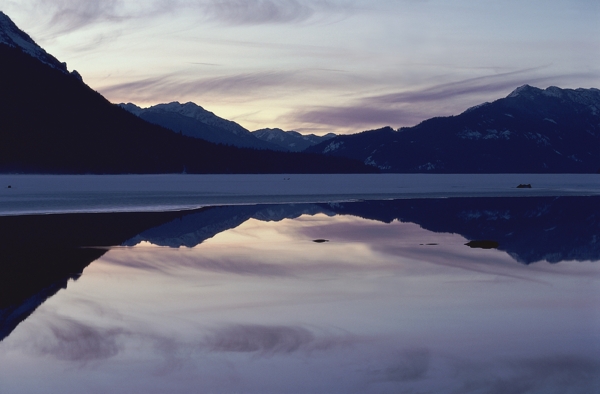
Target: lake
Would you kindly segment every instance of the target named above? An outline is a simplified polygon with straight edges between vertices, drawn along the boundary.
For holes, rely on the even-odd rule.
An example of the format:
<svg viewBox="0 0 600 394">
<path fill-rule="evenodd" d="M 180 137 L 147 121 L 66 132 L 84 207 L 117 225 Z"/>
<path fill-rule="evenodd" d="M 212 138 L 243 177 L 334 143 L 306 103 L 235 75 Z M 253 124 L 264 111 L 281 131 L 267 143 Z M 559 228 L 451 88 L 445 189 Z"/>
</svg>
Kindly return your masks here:
<svg viewBox="0 0 600 394">
<path fill-rule="evenodd" d="M 11 178 L 11 189 L 28 196 L 30 205 L 19 205 L 18 198 L 3 190 L 4 216 L 0 216 L 0 393 L 190 393 L 600 393 L 600 201 L 593 178 L 571 179 L 574 187 L 561 187 L 560 178 L 547 178 L 544 190 L 536 190 L 542 179 L 519 175 L 492 182 L 455 182 L 427 179 L 407 192 L 390 191 L 390 178 L 373 182 L 370 190 L 326 188 L 335 178 L 320 182 L 321 191 L 308 190 L 310 179 L 275 198 L 312 201 L 251 201 L 268 189 L 256 187 L 254 192 L 223 191 L 232 178 L 218 178 L 222 186 L 192 191 L 177 179 L 169 191 L 151 194 L 144 204 L 137 204 L 122 177 L 101 187 L 85 179 Z M 514 182 L 523 178 L 538 180 L 530 190 L 514 190 Z M 75 189 L 89 197 L 72 211 Z M 40 179 L 59 186 L 38 192 Z M 261 182 L 295 182 L 274 175 Z M 219 204 L 224 199 L 237 199 L 238 205 Z M 373 193 L 386 198 L 362 200 Z M 198 208 L 188 210 L 174 209 L 187 204 Z M 429 192 L 445 198 L 425 198 Z"/>
</svg>

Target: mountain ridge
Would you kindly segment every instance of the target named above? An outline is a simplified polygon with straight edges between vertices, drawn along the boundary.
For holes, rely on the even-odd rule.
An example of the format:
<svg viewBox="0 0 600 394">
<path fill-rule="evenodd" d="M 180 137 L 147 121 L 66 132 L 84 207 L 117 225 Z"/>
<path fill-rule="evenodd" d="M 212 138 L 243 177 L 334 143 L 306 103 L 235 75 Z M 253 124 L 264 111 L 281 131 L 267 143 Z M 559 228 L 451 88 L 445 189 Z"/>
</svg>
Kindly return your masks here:
<svg viewBox="0 0 600 394">
<path fill-rule="evenodd" d="M 528 173 L 594 173 L 600 170 L 600 89 L 565 89 L 550 87 L 544 90 L 524 84 L 504 98 L 472 107 L 458 115 L 428 119 L 414 126 L 394 130 L 388 127 L 356 134 L 337 137 L 309 148 L 305 151 L 341 157 L 353 158 L 376 167 L 385 172 L 427 173 Z"/>
<path fill-rule="evenodd" d="M 54 67 L 19 46 L 2 41 L 0 45 L 0 114 L 0 173 L 102 174 L 193 173 L 361 173 L 374 171 L 359 162 L 349 159 L 328 158 L 322 155 L 243 149 L 215 144 L 181 135 L 143 120 L 113 104 L 63 68 Z M 1 37 L 18 37 L 29 45 L 37 45 L 24 33 L 20 35 L 8 17 L 2 13 Z M 47 53 L 40 48 L 39 54 Z"/>
<path fill-rule="evenodd" d="M 285 131 L 279 128 L 265 128 L 250 132 L 256 137 L 262 140 L 279 146 L 290 151 L 299 152 L 304 150 L 323 141 L 330 139 L 336 136 L 333 132 L 322 136 L 318 136 L 314 134 L 302 134 L 296 131 Z"/>
<path fill-rule="evenodd" d="M 278 146 L 259 140 L 246 129 L 235 122 L 222 118 L 192 102 L 182 104 L 176 101 L 168 103 L 159 104 L 145 108 L 140 107 L 132 103 L 120 104 L 117 105 L 144 120 L 190 137 L 201 139 L 219 144 L 230 145 L 245 148 L 283 150 Z"/>
</svg>

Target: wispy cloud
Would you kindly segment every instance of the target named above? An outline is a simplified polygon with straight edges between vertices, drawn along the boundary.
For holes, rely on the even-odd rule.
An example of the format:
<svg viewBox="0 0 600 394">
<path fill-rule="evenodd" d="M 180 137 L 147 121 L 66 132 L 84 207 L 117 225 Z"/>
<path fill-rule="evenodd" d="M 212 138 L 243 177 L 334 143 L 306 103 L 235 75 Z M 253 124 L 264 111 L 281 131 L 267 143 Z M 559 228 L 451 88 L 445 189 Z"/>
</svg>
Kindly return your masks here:
<svg viewBox="0 0 600 394">
<path fill-rule="evenodd" d="M 392 93 L 361 97 L 345 105 L 335 106 L 303 107 L 295 110 L 286 116 L 286 121 L 340 127 L 381 127 L 389 125 L 393 127 L 413 125 L 430 117 L 458 114 L 467 109 L 468 106 L 475 105 L 487 100 L 500 98 L 523 84 L 544 85 L 560 79 L 574 79 L 591 76 L 582 74 L 560 75 L 550 75 L 541 73 L 546 66 L 524 69 L 439 84 L 433 86 L 411 89 L 396 93 Z M 426 107 L 421 106 L 426 103 Z"/>
<path fill-rule="evenodd" d="M 250 25 L 269 24 L 292 23 L 304 22 L 320 14 L 346 14 L 355 9 L 352 2 L 337 2 L 325 0 L 212 0 L 206 2 L 201 10 L 211 19 L 228 24 L 235 25 Z"/>
<path fill-rule="evenodd" d="M 354 1 L 310 0 L 305 1 L 295 0 L 152 0 L 142 1 L 120 0 L 29 0 L 23 5 L 35 11 L 43 11 L 47 18 L 49 27 L 49 34 L 58 35 L 68 33 L 92 24 L 104 22 L 117 23 L 134 19 L 155 18 L 166 14 L 183 12 L 195 14 L 198 18 L 226 25 L 248 25 L 297 23 L 313 20 L 324 20 L 331 16 L 344 17 L 355 11 Z"/>
<path fill-rule="evenodd" d="M 149 78 L 97 88 L 101 93 L 109 97 L 125 97 L 135 102 L 148 101 L 155 101 L 157 97 L 170 97 L 174 100 L 179 100 L 187 95 L 210 94 L 214 96 L 222 96 L 236 98 L 247 95 L 252 95 L 270 88 L 292 84 L 296 77 L 296 72 L 280 71 L 266 71 L 253 73 L 244 73 L 210 78 L 190 79 L 181 78 L 175 74 Z"/>
<path fill-rule="evenodd" d="M 31 0 L 26 3 L 31 9 L 47 15 L 48 25 L 47 34 L 56 36 L 74 31 L 93 24 L 104 22 L 117 23 L 137 18 L 144 18 L 153 17 L 175 11 L 185 4 L 179 0 L 152 0 L 141 2 L 134 2 L 123 0 Z"/>
<path fill-rule="evenodd" d="M 374 128 L 383 127 L 389 125 L 394 125 L 410 123 L 418 119 L 417 114 L 400 109 L 370 106 L 362 104 L 353 104 L 355 105 L 342 106 L 338 107 L 328 106 L 311 107 L 294 111 L 292 114 L 286 116 L 291 122 L 323 125 L 341 127 L 370 127 Z"/>
</svg>

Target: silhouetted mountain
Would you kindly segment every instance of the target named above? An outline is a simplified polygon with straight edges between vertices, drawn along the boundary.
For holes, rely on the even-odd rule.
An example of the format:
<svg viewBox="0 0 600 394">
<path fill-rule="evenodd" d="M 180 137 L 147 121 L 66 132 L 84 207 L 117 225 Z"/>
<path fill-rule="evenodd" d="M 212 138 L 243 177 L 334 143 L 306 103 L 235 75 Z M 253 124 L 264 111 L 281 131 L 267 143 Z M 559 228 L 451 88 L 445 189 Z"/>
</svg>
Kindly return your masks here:
<svg viewBox="0 0 600 394">
<path fill-rule="evenodd" d="M 0 115 L 0 172 L 27 173 L 289 173 L 360 173 L 373 171 L 355 160 L 340 160 L 319 155 L 242 149 L 220 145 L 181 135 L 145 121 L 112 104 L 77 78 L 55 64 L 34 42 L 15 27 L 3 13 L 0 25 Z"/>
<path fill-rule="evenodd" d="M 278 150 L 285 150 L 278 146 L 258 139 L 249 131 L 236 123 L 219 117 L 192 102 L 182 104 L 176 102 L 165 104 L 160 104 L 146 108 L 141 108 L 131 103 L 119 104 L 122 108 L 151 123 L 159 125 L 183 135 L 201 139 L 215 143 L 247 148 Z"/>
<path fill-rule="evenodd" d="M 308 152 L 321 153 L 333 156 L 353 158 L 374 166 L 385 172 L 430 173 L 597 173 L 600 169 L 600 89 L 563 89 L 551 87 L 544 90 L 524 85 L 504 98 L 469 109 L 457 116 L 433 118 L 425 121 L 414 127 L 398 129 L 385 128 L 352 135 L 340 136 L 307 149 Z"/>
<path fill-rule="evenodd" d="M 259 139 L 278 146 L 288 151 L 299 152 L 304 150 L 311 146 L 315 145 L 335 137 L 336 135 L 332 133 L 329 133 L 323 136 L 319 136 L 312 134 L 304 135 L 295 131 L 287 131 L 277 128 L 267 128 L 258 130 L 252 132 L 253 135 Z"/>
</svg>

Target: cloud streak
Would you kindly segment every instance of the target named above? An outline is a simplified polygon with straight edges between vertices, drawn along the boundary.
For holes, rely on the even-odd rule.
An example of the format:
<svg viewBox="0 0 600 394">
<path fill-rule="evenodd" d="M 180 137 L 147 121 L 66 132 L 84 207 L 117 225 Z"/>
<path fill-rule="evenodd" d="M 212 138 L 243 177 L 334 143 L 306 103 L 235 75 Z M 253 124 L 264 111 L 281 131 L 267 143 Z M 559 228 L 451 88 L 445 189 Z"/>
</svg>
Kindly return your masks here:
<svg viewBox="0 0 600 394">
<path fill-rule="evenodd" d="M 324 106 L 299 108 L 285 116 L 286 121 L 338 127 L 381 127 L 389 125 L 393 127 L 404 126 L 411 126 L 426 119 L 436 116 L 447 116 L 462 113 L 466 108 L 463 103 L 470 101 L 472 105 L 481 103 L 488 97 L 500 98 L 505 94 L 524 84 L 541 85 L 562 78 L 570 78 L 591 77 L 587 74 L 555 75 L 542 75 L 538 74 L 547 66 L 541 66 L 497 74 L 472 78 L 394 93 L 362 97 L 342 106 Z M 420 105 L 427 103 L 426 110 Z"/>
<path fill-rule="evenodd" d="M 332 15 L 346 17 L 357 9 L 352 2 L 345 2 L 326 0 L 312 0 L 308 1 L 292 0 L 157 0 L 139 1 L 117 0 L 30 0 L 27 5 L 33 10 L 42 10 L 49 18 L 48 24 L 53 35 L 65 34 L 93 24 L 105 22 L 112 23 L 119 23 L 135 19 L 145 19 L 158 17 L 170 13 L 191 13 L 202 19 L 226 25 L 250 25 L 300 23 L 312 20 L 328 19 Z"/>
<path fill-rule="evenodd" d="M 157 97 L 171 97 L 176 101 L 187 95 L 196 94 L 209 94 L 230 97 L 235 97 L 255 94 L 259 92 L 280 86 L 291 85 L 296 78 L 296 72 L 278 71 L 267 71 L 254 73 L 243 73 L 218 77 L 189 80 L 179 78 L 176 74 L 155 77 L 98 88 L 103 95 L 115 97 L 126 97 L 133 98 L 135 102 L 146 101 L 155 101 Z"/>
<path fill-rule="evenodd" d="M 142 2 L 121 0 L 32 0 L 27 3 L 32 10 L 41 11 L 48 16 L 48 33 L 51 37 L 69 33 L 91 25 L 104 22 L 113 23 L 118 23 L 141 18 L 151 18 L 173 12 L 185 4 L 179 0 L 151 0 Z"/>
<path fill-rule="evenodd" d="M 313 0 L 209 0 L 198 4 L 201 11 L 208 19 L 230 25 L 253 25 L 298 23 L 328 19 L 332 16 L 340 17 L 347 17 L 358 10 L 353 1 Z"/>
</svg>

